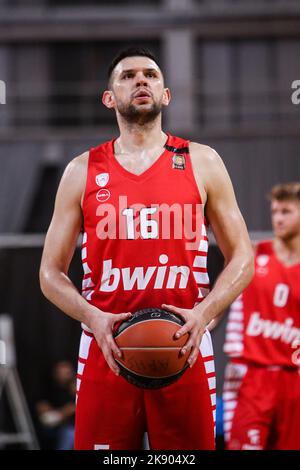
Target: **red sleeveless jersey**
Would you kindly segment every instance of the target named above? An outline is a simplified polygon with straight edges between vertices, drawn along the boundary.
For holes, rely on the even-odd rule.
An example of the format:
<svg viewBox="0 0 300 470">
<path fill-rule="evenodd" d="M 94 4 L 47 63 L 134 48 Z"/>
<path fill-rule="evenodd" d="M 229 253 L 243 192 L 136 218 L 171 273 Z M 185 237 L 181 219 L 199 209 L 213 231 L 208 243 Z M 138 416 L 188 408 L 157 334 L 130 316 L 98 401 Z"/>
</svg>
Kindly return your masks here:
<svg viewBox="0 0 300 470">
<path fill-rule="evenodd" d="M 208 240 L 203 215 L 203 209 L 199 192 L 194 176 L 190 158 L 188 141 L 169 135 L 164 150 L 151 167 L 138 176 L 128 171 L 116 159 L 114 153 L 114 139 L 90 150 L 89 155 L 87 179 L 83 205 L 84 231 L 82 246 L 82 259 L 84 274 L 82 285 L 82 294 L 87 301 L 104 311 L 115 313 L 127 312 L 149 307 L 161 307 L 162 302 L 180 307 L 191 308 L 205 297 L 209 290 L 209 280 L 206 267 Z"/>
<path fill-rule="evenodd" d="M 300 264 L 288 267 L 281 263 L 274 252 L 272 240 L 258 243 L 255 260 L 255 276 L 249 285 L 236 301 L 232 304 L 226 329 L 226 339 L 224 350 L 229 356 L 251 361 L 262 365 L 299 366 L 300 326 Z"/>
</svg>

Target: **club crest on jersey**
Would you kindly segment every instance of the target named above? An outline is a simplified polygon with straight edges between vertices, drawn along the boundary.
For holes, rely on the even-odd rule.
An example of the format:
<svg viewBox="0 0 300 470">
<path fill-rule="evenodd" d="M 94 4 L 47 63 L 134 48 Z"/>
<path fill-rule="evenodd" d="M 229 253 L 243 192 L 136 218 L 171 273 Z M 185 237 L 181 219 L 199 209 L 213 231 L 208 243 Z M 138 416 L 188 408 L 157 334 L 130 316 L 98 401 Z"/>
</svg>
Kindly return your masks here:
<svg viewBox="0 0 300 470">
<path fill-rule="evenodd" d="M 96 176 L 96 184 L 101 187 L 105 187 L 109 180 L 109 174 L 107 173 L 102 173 L 97 175 Z"/>
<path fill-rule="evenodd" d="M 256 260 L 256 261 L 258 265 L 258 266 L 263 267 L 267 265 L 269 261 L 269 256 L 267 255 L 259 255 Z"/>
<path fill-rule="evenodd" d="M 97 201 L 100 202 L 105 202 L 110 198 L 110 194 L 109 190 L 105 189 L 101 189 L 97 192 L 96 197 Z"/>
<path fill-rule="evenodd" d="M 173 163 L 172 166 L 173 169 L 177 169 L 184 170 L 185 168 L 185 156 L 181 154 L 174 154 L 172 158 Z"/>
</svg>

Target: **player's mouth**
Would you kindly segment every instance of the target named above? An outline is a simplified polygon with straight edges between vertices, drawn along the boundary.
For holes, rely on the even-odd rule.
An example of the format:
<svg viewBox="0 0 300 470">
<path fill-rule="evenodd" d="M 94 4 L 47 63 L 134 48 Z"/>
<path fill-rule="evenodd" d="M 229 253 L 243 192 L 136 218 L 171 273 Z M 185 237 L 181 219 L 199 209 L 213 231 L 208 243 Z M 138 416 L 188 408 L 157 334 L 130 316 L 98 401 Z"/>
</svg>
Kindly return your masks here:
<svg viewBox="0 0 300 470">
<path fill-rule="evenodd" d="M 146 101 L 152 97 L 150 93 L 147 91 L 143 90 L 139 90 L 138 92 L 134 94 L 134 99 L 138 101 Z"/>
<path fill-rule="evenodd" d="M 274 229 L 274 231 L 278 233 L 279 234 L 285 233 L 286 231 L 286 227 L 282 226 L 275 226 Z"/>
</svg>

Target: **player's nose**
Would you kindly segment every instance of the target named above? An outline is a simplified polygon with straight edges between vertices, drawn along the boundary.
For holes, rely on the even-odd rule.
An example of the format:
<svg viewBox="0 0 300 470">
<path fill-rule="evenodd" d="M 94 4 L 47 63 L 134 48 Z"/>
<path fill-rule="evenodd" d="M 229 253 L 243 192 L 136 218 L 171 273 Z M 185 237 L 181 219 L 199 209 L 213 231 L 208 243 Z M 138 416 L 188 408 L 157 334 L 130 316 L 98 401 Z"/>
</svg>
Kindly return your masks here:
<svg viewBox="0 0 300 470">
<path fill-rule="evenodd" d="M 143 72 L 138 72 L 135 77 L 135 84 L 137 87 L 144 86 L 148 86 L 148 81 Z"/>
<path fill-rule="evenodd" d="M 284 218 L 279 216 L 280 217 L 277 217 L 274 221 L 275 225 L 279 227 L 283 226 L 284 224 Z"/>
</svg>

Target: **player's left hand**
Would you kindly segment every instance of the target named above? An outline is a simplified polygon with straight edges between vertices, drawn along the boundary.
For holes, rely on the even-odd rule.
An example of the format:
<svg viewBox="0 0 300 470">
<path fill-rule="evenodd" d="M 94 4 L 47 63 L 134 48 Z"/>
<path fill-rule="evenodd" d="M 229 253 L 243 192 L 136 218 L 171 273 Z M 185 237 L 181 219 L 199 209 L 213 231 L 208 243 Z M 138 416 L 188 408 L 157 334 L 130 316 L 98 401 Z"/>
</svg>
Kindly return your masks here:
<svg viewBox="0 0 300 470">
<path fill-rule="evenodd" d="M 187 351 L 191 350 L 188 360 L 190 367 L 193 367 L 197 359 L 199 352 L 199 348 L 203 334 L 204 334 L 207 324 L 207 323 L 199 311 L 199 304 L 197 307 L 197 312 L 195 308 L 191 309 L 186 309 L 180 308 L 170 305 L 162 304 L 162 308 L 170 311 L 180 316 L 185 320 L 185 324 L 179 329 L 175 336 L 177 338 L 179 338 L 188 332 L 190 336 L 188 340 L 181 350 L 181 354 L 184 355 Z"/>
</svg>

